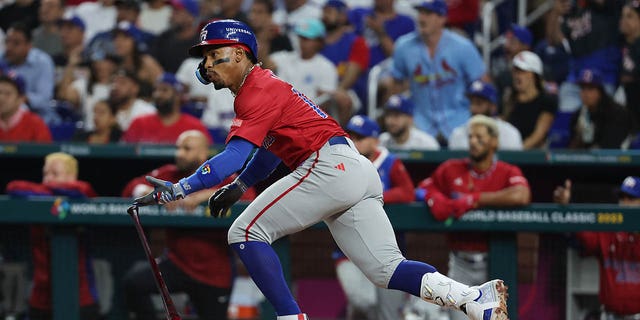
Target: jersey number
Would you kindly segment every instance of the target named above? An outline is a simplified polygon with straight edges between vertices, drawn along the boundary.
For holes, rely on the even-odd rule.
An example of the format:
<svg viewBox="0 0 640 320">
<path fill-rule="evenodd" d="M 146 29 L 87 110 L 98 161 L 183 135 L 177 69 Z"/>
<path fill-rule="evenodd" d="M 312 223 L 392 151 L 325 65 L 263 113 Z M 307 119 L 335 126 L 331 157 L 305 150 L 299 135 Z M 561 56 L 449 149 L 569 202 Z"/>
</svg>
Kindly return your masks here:
<svg viewBox="0 0 640 320">
<path fill-rule="evenodd" d="M 294 93 L 316 112 L 321 118 L 325 118 L 329 117 L 322 111 L 320 107 L 319 107 L 315 104 L 303 94 L 297 90 L 295 88 L 291 87 L 292 92 Z"/>
</svg>

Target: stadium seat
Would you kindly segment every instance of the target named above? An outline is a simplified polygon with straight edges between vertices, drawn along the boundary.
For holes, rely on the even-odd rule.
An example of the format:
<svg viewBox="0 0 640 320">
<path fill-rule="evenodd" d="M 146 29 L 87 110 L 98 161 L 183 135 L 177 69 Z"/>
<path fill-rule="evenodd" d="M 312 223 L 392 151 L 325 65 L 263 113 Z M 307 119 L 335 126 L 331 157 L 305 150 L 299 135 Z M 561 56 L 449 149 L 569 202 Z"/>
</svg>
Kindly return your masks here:
<svg viewBox="0 0 640 320">
<path fill-rule="evenodd" d="M 574 113 L 570 112 L 564 112 L 558 111 L 555 116 L 554 122 L 553 123 L 548 134 L 548 147 L 551 149 L 556 149 L 567 148 L 569 144 L 570 140 L 571 130 L 570 126 L 572 117 Z"/>
</svg>

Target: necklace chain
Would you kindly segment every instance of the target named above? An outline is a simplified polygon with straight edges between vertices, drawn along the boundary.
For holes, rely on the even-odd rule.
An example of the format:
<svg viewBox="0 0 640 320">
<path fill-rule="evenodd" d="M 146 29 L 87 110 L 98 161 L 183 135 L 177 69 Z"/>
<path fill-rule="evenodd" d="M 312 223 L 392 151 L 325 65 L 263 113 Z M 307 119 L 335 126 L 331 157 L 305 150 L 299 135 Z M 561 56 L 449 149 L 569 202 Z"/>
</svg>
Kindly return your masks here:
<svg viewBox="0 0 640 320">
<path fill-rule="evenodd" d="M 243 85 L 248 75 L 249 75 L 256 65 L 254 63 L 249 70 L 244 74 L 241 82 L 238 88 L 238 92 Z"/>
</svg>

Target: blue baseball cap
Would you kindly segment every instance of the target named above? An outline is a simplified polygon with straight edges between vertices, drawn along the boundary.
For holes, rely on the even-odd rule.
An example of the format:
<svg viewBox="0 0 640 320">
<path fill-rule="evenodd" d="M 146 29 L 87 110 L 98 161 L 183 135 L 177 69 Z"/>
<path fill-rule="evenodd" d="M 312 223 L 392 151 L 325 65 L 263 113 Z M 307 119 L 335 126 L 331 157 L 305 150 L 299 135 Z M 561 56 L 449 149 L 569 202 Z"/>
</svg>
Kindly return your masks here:
<svg viewBox="0 0 640 320">
<path fill-rule="evenodd" d="M 443 0 L 426 0 L 413 7 L 418 10 L 421 10 L 419 9 L 430 11 L 435 13 L 441 16 L 446 16 L 448 12 L 448 8 L 446 2 Z"/>
<path fill-rule="evenodd" d="M 326 34 L 326 30 L 324 24 L 320 20 L 316 19 L 309 19 L 302 22 L 295 26 L 294 32 L 298 35 L 310 39 L 317 39 L 324 38 Z"/>
<path fill-rule="evenodd" d="M 173 87 L 176 91 L 180 92 L 184 89 L 183 88 L 182 82 L 181 84 L 173 73 L 165 72 L 158 78 L 157 83 L 164 83 L 169 85 Z"/>
<path fill-rule="evenodd" d="M 576 83 L 580 85 L 586 85 L 601 86 L 603 85 L 603 81 L 602 76 L 599 70 L 595 69 L 586 68 L 586 69 L 581 70 L 577 79 Z"/>
<path fill-rule="evenodd" d="M 79 28 L 83 31 L 87 28 L 84 22 L 80 17 L 76 16 L 72 16 L 70 17 L 64 18 L 59 20 L 58 23 L 59 25 L 66 24 L 70 24 L 75 26 Z"/>
<path fill-rule="evenodd" d="M 489 101 L 494 104 L 497 104 L 497 92 L 494 86 L 489 83 L 479 80 L 475 80 L 477 81 L 472 82 L 468 88 L 466 94 L 468 96 L 475 96 L 483 98 Z"/>
<path fill-rule="evenodd" d="M 197 17 L 199 16 L 199 6 L 197 1 L 195 0 L 171 0 L 171 4 L 173 8 L 179 9 L 183 9 L 190 13 L 192 16 Z"/>
<path fill-rule="evenodd" d="M 113 32 L 116 33 L 116 32 L 120 32 L 129 36 L 133 38 L 134 40 L 139 41 L 142 39 L 142 33 L 140 29 L 139 29 L 133 24 L 127 21 L 122 21 L 118 23 Z"/>
<path fill-rule="evenodd" d="M 379 135 L 381 130 L 377 123 L 371 119 L 365 116 L 361 115 L 356 115 L 351 118 L 346 126 L 346 130 L 357 134 L 364 137 L 372 137 L 377 138 Z"/>
<path fill-rule="evenodd" d="M 529 29 L 528 28 L 514 23 L 515 24 L 511 24 L 510 28 L 508 32 L 509 32 L 522 43 L 527 45 L 531 47 L 533 43 L 533 36 Z"/>
<path fill-rule="evenodd" d="M 414 109 L 414 105 L 411 100 L 406 98 L 401 95 L 392 95 L 387 101 L 384 107 L 384 112 L 398 112 L 406 114 L 412 116 Z"/>
<path fill-rule="evenodd" d="M 26 84 L 24 78 L 17 73 L 13 70 L 6 70 L 5 72 L 1 73 L 0 74 L 0 81 L 4 82 L 8 82 L 12 84 L 17 90 L 20 95 L 24 95 L 26 90 Z"/>
<path fill-rule="evenodd" d="M 620 193 L 622 193 L 626 194 L 635 198 L 640 198 L 640 178 L 635 176 L 627 176 L 623 181 L 620 188 Z"/>
<path fill-rule="evenodd" d="M 332 7 L 337 9 L 340 11 L 344 11 L 348 8 L 347 7 L 346 3 L 340 0 L 329 0 L 325 3 L 324 7 Z"/>
</svg>

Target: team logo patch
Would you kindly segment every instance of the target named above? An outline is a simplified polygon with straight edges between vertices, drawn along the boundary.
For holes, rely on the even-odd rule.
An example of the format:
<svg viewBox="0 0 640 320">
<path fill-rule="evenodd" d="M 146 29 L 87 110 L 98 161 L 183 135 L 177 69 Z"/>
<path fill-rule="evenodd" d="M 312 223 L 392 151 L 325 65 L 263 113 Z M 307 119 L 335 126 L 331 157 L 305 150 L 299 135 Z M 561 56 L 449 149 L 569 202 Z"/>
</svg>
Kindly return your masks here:
<svg viewBox="0 0 640 320">
<path fill-rule="evenodd" d="M 200 34 L 200 39 L 201 41 L 205 41 L 207 37 L 208 30 L 204 29 L 203 29 Z"/>
<path fill-rule="evenodd" d="M 263 141 L 262 146 L 263 148 L 268 149 L 275 141 L 275 137 L 271 136 L 266 136 Z"/>
<path fill-rule="evenodd" d="M 232 123 L 231 125 L 236 127 L 240 127 L 242 125 L 243 121 L 242 119 L 234 118 L 233 120 L 232 118 Z"/>
<path fill-rule="evenodd" d="M 208 164 L 204 165 L 201 169 L 201 174 L 206 175 L 206 174 L 210 174 L 211 172 L 210 166 L 211 165 Z"/>
<path fill-rule="evenodd" d="M 56 199 L 53 204 L 50 211 L 52 215 L 56 216 L 61 220 L 65 218 L 69 212 L 70 210 L 70 206 L 68 202 L 63 200 L 62 198 L 56 198 Z"/>
</svg>

